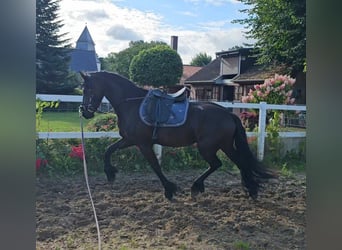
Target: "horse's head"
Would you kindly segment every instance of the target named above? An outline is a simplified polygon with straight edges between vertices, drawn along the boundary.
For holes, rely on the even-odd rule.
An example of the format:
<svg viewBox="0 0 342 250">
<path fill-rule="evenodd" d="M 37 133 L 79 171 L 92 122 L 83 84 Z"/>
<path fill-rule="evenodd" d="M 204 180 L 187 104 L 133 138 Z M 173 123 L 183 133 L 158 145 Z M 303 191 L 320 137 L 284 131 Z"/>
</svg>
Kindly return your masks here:
<svg viewBox="0 0 342 250">
<path fill-rule="evenodd" d="M 89 119 L 93 117 L 95 112 L 98 108 L 104 96 L 103 92 L 100 87 L 98 83 L 95 82 L 94 76 L 91 75 L 83 72 L 79 72 L 84 81 L 83 88 L 83 99 L 82 103 L 80 107 L 80 111 L 82 112 L 82 116 L 87 119 Z"/>
</svg>

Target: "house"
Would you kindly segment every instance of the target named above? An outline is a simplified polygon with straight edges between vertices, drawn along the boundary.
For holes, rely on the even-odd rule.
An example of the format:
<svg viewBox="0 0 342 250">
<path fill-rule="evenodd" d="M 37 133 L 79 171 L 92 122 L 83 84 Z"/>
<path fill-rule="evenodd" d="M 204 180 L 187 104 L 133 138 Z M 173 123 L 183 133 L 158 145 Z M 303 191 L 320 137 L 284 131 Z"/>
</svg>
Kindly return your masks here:
<svg viewBox="0 0 342 250">
<path fill-rule="evenodd" d="M 247 95 L 249 89 L 254 87 L 254 85 L 263 83 L 265 79 L 273 77 L 276 74 L 286 74 L 286 68 L 281 66 L 271 67 L 266 67 L 262 65 L 256 65 L 256 59 L 253 55 L 252 48 L 242 48 L 240 49 L 218 52 L 216 54 L 216 58 L 210 63 L 184 81 L 184 84 L 192 86 L 191 98 L 196 100 L 229 101 L 240 102 L 243 95 Z M 296 80 L 294 95 L 296 98 L 296 103 L 305 104 L 305 75 L 301 72 L 295 76 Z"/>
<path fill-rule="evenodd" d="M 193 87 L 192 98 L 198 100 L 225 101 L 236 101 L 236 89 L 240 86 L 232 80 L 240 74 L 240 72 L 244 71 L 254 63 L 254 58 L 250 57 L 251 49 L 247 48 L 242 49 L 219 52 L 216 53 L 216 58 L 210 63 L 204 67 L 185 81 L 186 84 L 189 84 Z"/>
<path fill-rule="evenodd" d="M 87 27 L 86 25 L 76 43 L 76 48 L 73 48 L 70 53 L 71 58 L 70 65 L 70 70 L 77 72 L 82 71 L 100 71 L 101 69 L 101 65 L 98 57 L 95 50 L 95 44 L 93 40 Z"/>
<path fill-rule="evenodd" d="M 186 80 L 187 79 L 197 72 L 203 68 L 200 66 L 184 65 L 183 66 L 183 73 L 180 80 L 179 84 L 184 85 Z"/>
</svg>

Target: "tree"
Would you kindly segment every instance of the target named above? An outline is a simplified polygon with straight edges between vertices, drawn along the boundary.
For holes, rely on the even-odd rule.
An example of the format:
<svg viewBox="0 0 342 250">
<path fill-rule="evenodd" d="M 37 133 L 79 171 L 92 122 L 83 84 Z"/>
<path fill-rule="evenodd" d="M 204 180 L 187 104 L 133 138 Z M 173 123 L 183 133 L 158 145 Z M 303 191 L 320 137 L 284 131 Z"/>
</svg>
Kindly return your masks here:
<svg viewBox="0 0 342 250">
<path fill-rule="evenodd" d="M 103 69 L 106 70 L 118 73 L 119 74 L 128 78 L 129 78 L 129 68 L 132 60 L 134 56 L 135 56 L 141 51 L 145 49 L 148 49 L 158 45 L 166 45 L 166 43 L 158 41 L 145 42 L 141 40 L 139 41 L 131 41 L 128 48 L 124 50 L 117 53 L 112 52 L 108 54 L 108 56 L 102 60 L 103 64 L 102 65 Z"/>
<path fill-rule="evenodd" d="M 173 85 L 179 82 L 181 76 L 183 71 L 183 66 L 182 61 L 178 53 L 167 45 L 159 45 L 152 48 L 143 50 L 137 55 L 134 57 L 130 65 L 129 72 L 130 79 L 136 82 L 141 85 L 151 85 L 156 87 L 163 86 Z"/>
<path fill-rule="evenodd" d="M 66 34 L 58 34 L 59 30 L 63 26 L 62 21 L 58 19 L 57 11 L 59 10 L 59 4 L 60 0 L 37 0 L 36 3 L 36 93 L 58 93 L 56 94 L 72 92 L 76 85 L 69 73 L 69 64 L 70 60 L 69 51 L 70 46 L 69 39 L 63 39 Z"/>
<path fill-rule="evenodd" d="M 194 58 L 193 57 L 190 63 L 191 66 L 201 66 L 201 67 L 206 65 L 210 63 L 212 61 L 212 57 L 211 56 L 206 54 L 207 53 L 201 53 L 197 54 Z"/>
<path fill-rule="evenodd" d="M 233 50 L 237 50 L 245 48 L 242 46 L 236 45 L 228 49 L 228 51 Z"/>
<path fill-rule="evenodd" d="M 306 2 L 303 0 L 244 0 L 238 0 L 251 7 L 240 11 L 248 15 L 248 18 L 235 20 L 232 23 L 237 23 L 244 24 L 247 29 L 246 37 L 256 39 L 255 45 L 258 50 L 257 54 L 258 58 L 257 62 L 261 64 L 284 64 L 294 71 L 303 70 L 306 54 Z"/>
</svg>

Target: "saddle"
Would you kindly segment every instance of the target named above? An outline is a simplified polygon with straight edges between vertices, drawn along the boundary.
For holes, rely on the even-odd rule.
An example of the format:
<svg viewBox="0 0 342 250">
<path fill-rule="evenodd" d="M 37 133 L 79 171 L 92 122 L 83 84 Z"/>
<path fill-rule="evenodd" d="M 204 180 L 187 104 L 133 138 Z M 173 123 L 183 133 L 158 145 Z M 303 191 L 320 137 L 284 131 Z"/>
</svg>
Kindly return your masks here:
<svg viewBox="0 0 342 250">
<path fill-rule="evenodd" d="M 183 88 L 176 92 L 177 93 L 170 94 L 165 91 L 158 89 L 153 89 L 148 92 L 141 104 L 139 110 L 139 114 L 142 121 L 147 125 L 154 127 L 153 135 L 153 139 L 156 139 L 157 135 L 157 127 L 175 127 L 180 126 L 184 124 L 186 120 L 189 103 L 189 100 L 187 94 L 187 88 L 183 86 Z"/>
</svg>

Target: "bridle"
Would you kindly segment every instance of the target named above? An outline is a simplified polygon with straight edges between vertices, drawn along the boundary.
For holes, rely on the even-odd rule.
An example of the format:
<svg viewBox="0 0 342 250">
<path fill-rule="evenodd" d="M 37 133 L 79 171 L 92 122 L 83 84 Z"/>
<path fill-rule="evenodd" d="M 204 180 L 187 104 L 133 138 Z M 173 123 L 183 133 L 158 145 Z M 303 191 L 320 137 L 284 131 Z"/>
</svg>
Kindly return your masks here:
<svg viewBox="0 0 342 250">
<path fill-rule="evenodd" d="M 90 89 L 86 91 L 91 93 L 90 94 L 90 95 L 88 94 L 89 97 L 85 98 L 83 93 L 83 100 L 79 108 L 80 111 L 83 112 L 85 111 L 90 113 L 92 114 L 96 112 L 98 110 L 92 104 L 92 102 L 94 98 L 94 94 L 93 94 L 91 89 Z M 86 98 L 86 102 L 85 100 Z"/>
</svg>

